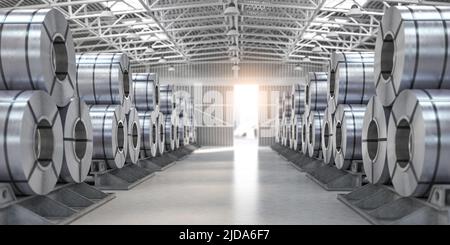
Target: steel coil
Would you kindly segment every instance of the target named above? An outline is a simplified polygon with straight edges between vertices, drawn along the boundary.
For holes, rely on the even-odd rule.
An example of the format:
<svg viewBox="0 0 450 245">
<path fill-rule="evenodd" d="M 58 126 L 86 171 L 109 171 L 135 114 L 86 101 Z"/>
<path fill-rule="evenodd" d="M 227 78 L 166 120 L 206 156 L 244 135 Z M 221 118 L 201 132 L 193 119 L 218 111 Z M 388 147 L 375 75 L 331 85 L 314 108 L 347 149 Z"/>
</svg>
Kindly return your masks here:
<svg viewBox="0 0 450 245">
<path fill-rule="evenodd" d="M 302 125 L 301 136 L 301 142 L 302 140 L 301 146 L 301 150 L 304 155 L 305 155 L 309 154 L 308 147 L 308 120 L 309 114 L 304 114 L 302 118 L 301 127 Z"/>
<path fill-rule="evenodd" d="M 141 145 L 141 129 L 139 117 L 138 112 L 135 108 L 133 108 L 126 114 L 128 131 L 127 133 L 128 139 L 127 138 L 128 145 L 128 149 L 126 157 L 126 162 L 135 164 L 138 162 L 139 158 L 140 151 Z"/>
<path fill-rule="evenodd" d="M 309 111 L 323 111 L 326 109 L 328 100 L 327 95 L 327 72 L 309 72 L 309 79 L 305 85 L 305 105 Z"/>
<path fill-rule="evenodd" d="M 334 154 L 334 161 L 337 168 L 345 170 L 349 168 L 354 160 L 362 160 L 362 153 L 361 149 L 362 141 L 362 131 L 364 116 L 366 108 L 366 105 L 338 105 L 334 118 L 333 132 L 334 134 L 333 140 Z"/>
<path fill-rule="evenodd" d="M 157 126 L 158 137 L 157 142 L 157 151 L 159 155 L 163 155 L 165 150 L 165 127 L 165 117 L 163 113 L 158 113 Z"/>
<path fill-rule="evenodd" d="M 334 158 L 333 137 L 333 130 L 334 116 L 329 109 L 328 107 L 324 112 L 324 115 L 322 127 L 322 131 L 321 140 L 322 146 L 321 146 L 323 154 L 323 160 L 325 164 L 333 164 L 334 162 Z"/>
<path fill-rule="evenodd" d="M 60 179 L 66 182 L 80 183 L 84 181 L 89 173 L 93 154 L 93 140 L 91 119 L 89 113 L 89 107 L 82 101 L 77 98 L 73 98 L 67 106 L 59 109 L 63 127 L 64 143 L 64 159 L 60 175 Z"/>
<path fill-rule="evenodd" d="M 292 114 L 292 101 L 290 92 L 285 94 L 284 103 L 284 112 L 283 112 L 285 117 L 288 123 L 291 118 Z"/>
<path fill-rule="evenodd" d="M 159 113 L 153 112 L 148 111 L 146 112 L 139 112 L 138 114 L 141 128 L 140 133 L 141 131 L 141 141 L 140 148 L 141 146 L 140 157 L 145 158 L 156 157 L 157 153 L 157 146 L 158 128 L 157 121 Z"/>
<path fill-rule="evenodd" d="M 403 196 L 413 196 L 420 197 L 428 195 L 428 194 L 434 184 L 450 184 L 450 111 L 450 91 L 446 90 L 408 90 L 400 93 L 393 106 L 388 125 L 388 137 L 387 141 L 388 157 L 388 164 L 391 180 L 396 191 Z"/>
<path fill-rule="evenodd" d="M 160 94 L 159 83 L 158 78 L 156 73 L 133 73 L 132 77 L 133 83 L 133 94 L 134 94 L 133 98 L 134 105 L 138 111 L 155 111 L 159 112 L 159 104 Z"/>
<path fill-rule="evenodd" d="M 307 136 L 308 144 L 308 155 L 311 157 L 317 158 L 320 156 L 321 152 L 321 146 L 322 126 L 324 117 L 324 113 L 320 111 L 311 111 L 309 115 L 308 122 Z"/>
<path fill-rule="evenodd" d="M 127 140 L 128 126 L 125 113 L 121 105 L 91 105 L 89 108 L 93 131 L 93 160 L 101 160 L 106 162 L 109 168 L 114 169 L 119 169 L 123 167 L 125 163 L 128 150 L 128 144 Z"/>
<path fill-rule="evenodd" d="M 292 132 L 293 150 L 297 151 L 301 150 L 302 142 L 302 138 L 301 140 L 302 134 L 301 136 L 302 128 L 302 116 L 300 115 L 296 115 L 293 117 L 293 121 L 292 123 L 293 127 L 292 128 Z"/>
<path fill-rule="evenodd" d="M 176 124 L 176 120 L 175 122 L 176 115 L 177 114 L 173 113 L 170 115 L 165 116 L 165 122 L 164 126 L 165 136 L 165 147 L 166 151 L 173 151 L 175 150 L 175 146 L 176 128 L 175 130 Z"/>
<path fill-rule="evenodd" d="M 175 138 L 175 148 L 178 149 L 180 148 L 180 133 L 181 135 L 180 128 L 180 118 L 178 116 L 176 111 L 174 111 L 175 115 L 176 115 L 175 118 L 175 133 L 176 131 Z"/>
<path fill-rule="evenodd" d="M 131 80 L 131 74 L 129 73 L 130 65 L 128 57 L 122 53 L 84 53 L 76 56 L 77 68 L 77 92 L 80 98 L 88 104 L 99 104 L 122 105 L 124 111 L 128 111 L 132 108 L 133 92 Z"/>
<path fill-rule="evenodd" d="M 62 165 L 63 157 L 63 134 L 61 120 L 58 110 L 55 103 L 47 93 L 40 91 L 0 91 L 0 128 L 2 129 L 0 133 L 0 181 L 10 183 L 16 193 L 20 195 L 44 195 L 52 191 L 59 177 Z"/>
<path fill-rule="evenodd" d="M 0 10 L 0 84 L 0 90 L 43 90 L 50 94 L 57 105 L 61 107 L 66 106 L 74 95 L 75 79 L 76 75 L 75 54 L 72 36 L 68 23 L 63 14 L 57 10 L 49 9 L 43 9 L 39 10 L 11 10 L 13 11 Z"/>
<path fill-rule="evenodd" d="M 426 6 L 392 6 L 386 11 L 381 24 L 376 43 L 375 71 L 376 83 L 376 92 L 384 106 L 391 106 L 399 93 L 406 89 L 427 89 L 450 88 L 450 62 L 448 62 L 450 51 L 450 31 L 448 25 L 450 18 L 450 7 Z"/>
<path fill-rule="evenodd" d="M 165 115 L 170 115 L 174 111 L 176 107 L 176 103 L 174 91 L 174 86 L 172 85 L 160 85 L 160 111 Z"/>
<path fill-rule="evenodd" d="M 339 64 L 335 72 L 335 76 L 334 89 L 332 90 L 328 89 L 329 107 L 330 112 L 334 114 L 338 104 L 367 104 L 371 97 L 375 94 L 374 75 L 374 65 L 373 61 L 369 63 L 367 62 L 348 62 L 343 62 Z M 362 56 L 360 60 L 363 60 Z"/>
<path fill-rule="evenodd" d="M 384 184 L 388 183 L 390 179 L 387 161 L 387 136 L 388 122 L 391 110 L 388 108 L 383 106 L 380 100 L 376 95 L 369 102 L 365 113 L 362 132 L 362 157 L 364 165 L 364 170 L 369 182 L 375 184 Z"/>
<path fill-rule="evenodd" d="M 302 115 L 305 111 L 305 92 L 303 84 L 294 84 L 292 87 L 291 97 L 292 101 L 291 103 L 294 115 Z"/>
</svg>

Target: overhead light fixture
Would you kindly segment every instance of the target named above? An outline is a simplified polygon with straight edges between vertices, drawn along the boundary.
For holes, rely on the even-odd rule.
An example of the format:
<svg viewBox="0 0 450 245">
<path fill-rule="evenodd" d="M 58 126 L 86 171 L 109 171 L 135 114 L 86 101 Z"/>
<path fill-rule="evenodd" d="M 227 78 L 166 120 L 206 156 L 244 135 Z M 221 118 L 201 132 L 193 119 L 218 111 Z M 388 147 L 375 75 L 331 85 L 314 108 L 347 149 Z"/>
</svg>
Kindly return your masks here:
<svg viewBox="0 0 450 245">
<path fill-rule="evenodd" d="M 236 16 L 240 14 L 240 13 L 234 2 L 232 1 L 225 10 L 224 13 L 225 16 Z"/>
<path fill-rule="evenodd" d="M 303 69 L 300 65 L 296 65 L 294 69 L 296 71 L 302 71 Z"/>
<path fill-rule="evenodd" d="M 339 34 L 335 32 L 331 31 L 325 35 L 329 38 L 338 38 L 339 36 Z"/>
<path fill-rule="evenodd" d="M 239 71 L 240 69 L 239 65 L 233 65 L 232 68 L 233 71 Z"/>
<path fill-rule="evenodd" d="M 322 50 L 319 46 L 315 46 L 311 51 L 314 52 L 322 52 Z"/>
<path fill-rule="evenodd" d="M 136 33 L 129 33 L 126 38 L 129 39 L 140 39 L 140 36 Z"/>
<path fill-rule="evenodd" d="M 168 61 L 163 57 L 161 57 L 158 61 L 158 63 L 165 63 Z"/>
<path fill-rule="evenodd" d="M 305 57 L 305 59 L 304 57 L 302 61 L 305 62 L 311 62 L 311 59 L 309 57 Z"/>
<path fill-rule="evenodd" d="M 174 72 L 175 71 L 175 67 L 174 66 L 170 66 L 168 69 L 169 72 Z"/>
<path fill-rule="evenodd" d="M 237 57 L 233 57 L 229 59 L 231 60 L 230 61 L 233 63 L 235 63 L 235 64 L 240 62 L 240 59 Z"/>
<path fill-rule="evenodd" d="M 149 47 L 144 51 L 147 53 L 154 53 L 155 51 L 153 48 Z"/>
<path fill-rule="evenodd" d="M 354 5 L 353 4 L 347 13 L 347 16 L 352 17 L 361 17 L 363 14 L 359 6 L 355 4 Z"/>
<path fill-rule="evenodd" d="M 231 27 L 231 29 L 227 32 L 227 36 L 233 36 L 231 37 L 239 36 L 239 32 L 237 31 L 235 27 Z"/>
</svg>

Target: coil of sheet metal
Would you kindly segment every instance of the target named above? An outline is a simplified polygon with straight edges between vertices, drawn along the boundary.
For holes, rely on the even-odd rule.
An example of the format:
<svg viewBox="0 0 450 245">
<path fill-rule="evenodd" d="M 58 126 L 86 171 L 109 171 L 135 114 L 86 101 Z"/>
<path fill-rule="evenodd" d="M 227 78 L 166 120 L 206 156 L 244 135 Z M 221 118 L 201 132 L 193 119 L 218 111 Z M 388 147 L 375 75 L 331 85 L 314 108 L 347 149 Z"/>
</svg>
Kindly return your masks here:
<svg viewBox="0 0 450 245">
<path fill-rule="evenodd" d="M 383 184 L 388 183 L 390 179 L 387 161 L 387 136 L 388 122 L 391 110 L 390 108 L 384 107 L 378 97 L 374 96 L 368 103 L 363 122 L 362 137 L 362 157 L 364 165 L 364 170 L 369 182 L 375 184 Z"/>
<path fill-rule="evenodd" d="M 77 68 L 77 92 L 80 98 L 88 104 L 101 104 L 122 105 L 123 110 L 127 111 L 131 109 L 133 98 L 133 93 L 131 75 L 129 72 L 130 66 L 128 57 L 122 53 L 84 53 L 76 56 Z"/>
<path fill-rule="evenodd" d="M 324 113 L 320 111 L 311 111 L 309 115 L 308 122 L 307 138 L 308 142 L 308 155 L 311 157 L 317 158 L 320 156 L 321 152 L 321 143 L 322 127 L 324 115 Z"/>
<path fill-rule="evenodd" d="M 302 122 L 301 123 L 302 127 L 301 134 L 301 142 L 302 140 L 301 146 L 301 150 L 304 155 L 308 155 L 309 154 L 308 147 L 308 120 L 309 114 L 304 114 L 302 118 Z"/>
<path fill-rule="evenodd" d="M 326 109 L 328 100 L 327 95 L 327 77 L 328 77 L 326 72 L 309 72 L 309 79 L 305 86 L 305 105 L 307 108 L 307 110 L 314 111 L 322 111 L 322 112 Z"/>
<path fill-rule="evenodd" d="M 158 113 L 157 126 L 158 137 L 157 142 L 157 152 L 159 155 L 163 155 L 165 150 L 165 132 L 166 134 L 165 127 L 165 117 L 163 113 Z"/>
<path fill-rule="evenodd" d="M 44 195 L 52 191 L 59 177 L 62 165 L 63 157 L 63 134 L 61 120 L 56 104 L 48 94 L 42 91 L 0 91 L 0 139 L 0 182 L 6 182 L 10 183 L 16 193 L 20 195 Z"/>
<path fill-rule="evenodd" d="M 323 159 L 324 163 L 329 164 L 333 164 L 334 162 L 334 158 L 333 137 L 333 124 L 334 120 L 333 115 L 329 109 L 328 107 L 324 112 L 324 115 L 322 127 L 322 131 L 321 140 L 322 146 L 321 146 L 323 154 Z"/>
<path fill-rule="evenodd" d="M 132 77 L 133 85 L 133 95 L 134 93 L 133 100 L 134 104 L 137 110 L 142 111 L 159 111 L 159 103 L 160 95 L 159 82 L 158 77 L 156 73 L 133 73 Z"/>
<path fill-rule="evenodd" d="M 172 85 L 168 85 L 164 84 L 166 85 L 160 85 L 160 111 L 165 115 L 170 115 L 175 110 L 176 106 L 175 96 L 174 91 L 174 86 Z"/>
<path fill-rule="evenodd" d="M 177 114 L 177 116 L 175 118 L 175 132 L 176 130 L 175 139 L 175 148 L 178 149 L 180 148 L 180 119 Z M 176 111 L 174 111 L 175 113 L 176 115 Z"/>
<path fill-rule="evenodd" d="M 337 105 L 342 104 L 367 104 L 371 97 L 375 94 L 374 75 L 374 63 L 372 57 L 372 62 L 356 62 L 355 60 L 351 61 L 339 63 L 334 74 L 334 89 L 328 89 L 329 105 L 328 107 L 331 113 L 335 113 Z M 363 60 L 362 55 L 360 60 Z"/>
<path fill-rule="evenodd" d="M 82 101 L 77 98 L 73 98 L 67 106 L 59 109 L 63 127 L 64 141 L 64 159 L 60 175 L 60 179 L 66 182 L 80 183 L 84 181 L 89 173 L 93 152 L 93 140 L 91 119 L 89 113 L 89 107 Z"/>
<path fill-rule="evenodd" d="M 176 115 L 177 114 L 173 113 L 170 115 L 165 116 L 165 122 L 164 126 L 165 136 L 165 147 L 166 151 L 174 151 L 175 149 L 175 143 L 176 131 L 175 126 L 176 128 L 176 119 L 175 121 Z"/>
<path fill-rule="evenodd" d="M 292 87 L 292 95 L 291 93 L 292 103 L 291 101 L 293 111 L 295 115 L 302 115 L 305 111 L 305 93 L 303 84 L 294 84 Z"/>
<path fill-rule="evenodd" d="M 128 127 L 125 113 L 121 105 L 91 105 L 89 108 L 93 131 L 93 160 L 101 160 L 106 162 L 109 168 L 114 169 L 119 169 L 123 167 L 125 163 L 128 150 Z"/>
<path fill-rule="evenodd" d="M 349 168 L 354 160 L 362 160 L 362 153 L 361 148 L 362 142 L 362 130 L 365 111 L 367 106 L 365 105 L 346 105 L 340 104 L 337 109 L 334 117 L 333 130 L 334 136 L 333 141 L 335 164 L 338 169 L 343 169 L 345 170 Z"/>
<path fill-rule="evenodd" d="M 140 129 L 141 135 L 141 142 L 140 147 L 141 145 L 140 157 L 141 159 L 145 158 L 156 157 L 157 153 L 157 148 L 158 128 L 157 121 L 159 113 L 153 112 L 148 111 L 146 112 L 140 112 L 138 113 L 141 130 Z"/>
<path fill-rule="evenodd" d="M 62 107 L 66 106 L 74 95 L 75 79 L 76 75 L 75 54 L 72 36 L 68 23 L 62 13 L 57 10 L 51 9 L 42 9 L 40 10 L 0 10 L 0 62 L 2 65 L 0 67 L 0 90 L 43 90 L 50 94 L 53 99 L 58 106 Z"/>
<path fill-rule="evenodd" d="M 301 138 L 302 126 L 302 116 L 300 115 L 295 115 L 293 118 L 292 136 L 293 144 L 293 150 L 297 151 L 301 150 L 302 142 Z"/>
<path fill-rule="evenodd" d="M 436 184 L 450 184 L 450 116 L 450 91 L 446 90 L 408 90 L 400 93 L 393 106 L 388 125 L 388 136 L 387 140 L 388 164 L 391 180 L 396 191 L 403 196 L 414 196 L 418 197 L 427 196 L 432 186 Z"/>
<path fill-rule="evenodd" d="M 284 103 L 284 114 L 286 118 L 287 121 L 285 122 L 289 123 L 290 120 L 292 115 L 292 101 L 290 92 L 285 94 Z"/>
<path fill-rule="evenodd" d="M 399 93 L 406 89 L 437 89 L 441 88 L 450 89 L 450 62 L 447 62 L 450 54 L 450 32 L 448 24 L 450 20 L 450 7 L 428 6 L 392 6 L 385 13 L 377 37 L 375 53 L 375 64 L 376 92 L 384 106 L 391 106 Z"/>
<path fill-rule="evenodd" d="M 137 163 L 139 159 L 141 139 L 141 129 L 139 117 L 138 112 L 135 108 L 133 108 L 126 114 L 128 130 L 127 134 L 128 138 L 127 140 L 128 144 L 128 149 L 126 157 L 126 162 L 135 164 Z"/>
</svg>

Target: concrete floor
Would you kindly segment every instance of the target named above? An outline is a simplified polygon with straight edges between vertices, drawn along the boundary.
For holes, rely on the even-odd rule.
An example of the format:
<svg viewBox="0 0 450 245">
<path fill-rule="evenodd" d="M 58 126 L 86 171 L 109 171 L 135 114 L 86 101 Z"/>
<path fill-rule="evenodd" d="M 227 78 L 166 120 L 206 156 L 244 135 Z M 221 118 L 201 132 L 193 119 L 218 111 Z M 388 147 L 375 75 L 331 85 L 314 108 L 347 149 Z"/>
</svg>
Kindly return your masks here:
<svg viewBox="0 0 450 245">
<path fill-rule="evenodd" d="M 231 224 L 368 224 L 362 218 L 336 199 L 336 192 L 327 192 L 298 171 L 287 162 L 269 148 L 258 148 L 255 141 L 243 140 L 237 140 L 235 148 L 202 148 L 184 160 L 129 191 L 117 192 L 117 198 L 75 222 L 75 224 Z"/>
</svg>

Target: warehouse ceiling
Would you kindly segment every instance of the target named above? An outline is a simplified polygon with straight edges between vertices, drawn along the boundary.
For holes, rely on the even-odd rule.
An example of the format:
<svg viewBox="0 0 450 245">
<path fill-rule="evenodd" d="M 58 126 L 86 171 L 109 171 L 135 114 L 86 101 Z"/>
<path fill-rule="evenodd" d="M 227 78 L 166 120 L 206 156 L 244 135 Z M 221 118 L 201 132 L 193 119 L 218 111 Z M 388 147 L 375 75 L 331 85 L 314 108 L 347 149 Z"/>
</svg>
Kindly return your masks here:
<svg viewBox="0 0 450 245">
<path fill-rule="evenodd" d="M 364 51 L 373 50 L 378 26 L 383 14 L 383 9 L 393 4 L 410 4 L 421 3 L 435 4 L 439 1 L 405 0 L 390 1 L 368 0 L 122 0 L 1 0 L 0 8 L 42 8 L 55 7 L 62 11 L 71 22 L 77 52 L 107 51 L 111 52 L 120 51 L 128 54 L 134 65 L 149 65 L 216 62 L 220 63 L 265 62 L 327 64 L 331 52 L 338 50 L 345 51 Z"/>
</svg>

